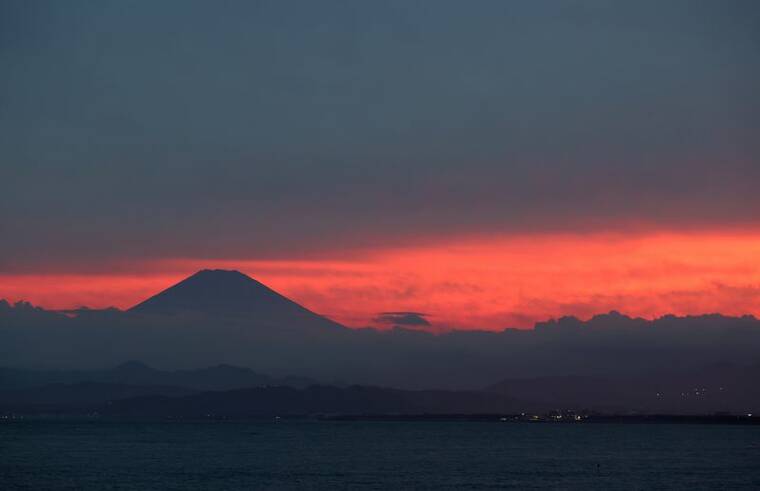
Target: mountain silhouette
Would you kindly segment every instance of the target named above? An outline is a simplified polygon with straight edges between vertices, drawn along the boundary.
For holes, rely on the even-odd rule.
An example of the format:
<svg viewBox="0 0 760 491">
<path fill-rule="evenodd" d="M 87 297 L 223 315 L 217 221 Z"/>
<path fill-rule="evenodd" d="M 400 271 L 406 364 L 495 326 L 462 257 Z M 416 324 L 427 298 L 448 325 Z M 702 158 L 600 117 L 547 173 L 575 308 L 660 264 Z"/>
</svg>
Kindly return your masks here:
<svg viewBox="0 0 760 491">
<path fill-rule="evenodd" d="M 43 392 L 48 392 L 61 399 L 66 390 L 79 390 L 89 386 L 93 388 L 95 393 L 103 393 L 103 389 L 126 388 L 135 389 L 139 387 L 145 388 L 145 393 L 171 395 L 177 393 L 188 393 L 192 391 L 211 391 L 268 386 L 285 386 L 303 388 L 319 383 L 311 378 L 294 376 L 274 377 L 243 367 L 223 364 L 197 369 L 173 370 L 169 371 L 153 368 L 139 361 L 128 361 L 110 369 L 88 370 L 34 370 L 0 367 L 0 401 L 8 402 L 25 399 L 27 395 L 39 389 L 41 399 Z"/>
<path fill-rule="evenodd" d="M 284 327 L 314 325 L 323 326 L 342 327 L 341 325 L 309 310 L 239 271 L 214 269 L 216 270 L 202 270 L 127 310 L 133 313 L 152 315 L 174 315 L 186 313 L 201 314 L 211 316 L 244 316 L 257 323 L 272 324 Z"/>
</svg>

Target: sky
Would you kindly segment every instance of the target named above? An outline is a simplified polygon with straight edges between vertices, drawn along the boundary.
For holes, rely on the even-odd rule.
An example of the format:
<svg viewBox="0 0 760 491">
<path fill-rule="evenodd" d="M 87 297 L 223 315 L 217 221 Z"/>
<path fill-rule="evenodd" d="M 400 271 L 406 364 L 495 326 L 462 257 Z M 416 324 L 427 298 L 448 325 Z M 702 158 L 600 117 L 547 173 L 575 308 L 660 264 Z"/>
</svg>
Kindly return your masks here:
<svg viewBox="0 0 760 491">
<path fill-rule="evenodd" d="M 669 313 L 760 314 L 760 22 L 760 6 L 754 1 L 607 2 L 603 1 L 421 1 L 31 2 L 10 0 L 0 5 L 0 298 L 25 299 L 49 308 L 129 306 L 203 267 L 240 269 L 314 310 L 352 326 L 370 325 L 385 312 L 417 312 L 438 328 L 530 327 L 534 321 L 564 315 L 588 316 L 613 309 L 650 318 Z"/>
</svg>

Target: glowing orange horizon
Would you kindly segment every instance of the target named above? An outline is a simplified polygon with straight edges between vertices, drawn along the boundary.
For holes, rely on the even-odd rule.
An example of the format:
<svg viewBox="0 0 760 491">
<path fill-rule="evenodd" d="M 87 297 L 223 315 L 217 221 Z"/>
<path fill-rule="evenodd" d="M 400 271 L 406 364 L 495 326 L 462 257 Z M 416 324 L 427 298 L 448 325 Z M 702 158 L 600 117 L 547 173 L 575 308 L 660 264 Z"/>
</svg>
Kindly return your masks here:
<svg viewBox="0 0 760 491">
<path fill-rule="evenodd" d="M 291 261 L 281 260 L 213 260 L 173 259 L 152 263 L 153 274 L 140 267 L 140 274 L 0 274 L 0 297 L 15 301 L 23 299 L 48 308 L 63 309 L 81 306 L 127 308 L 202 268 L 239 269 L 307 307 L 350 326 L 369 326 L 378 311 L 412 311 L 428 313 L 434 326 L 444 329 L 453 327 L 495 329 L 532 326 L 533 322 L 569 314 L 584 318 L 614 309 L 630 315 L 652 318 L 671 313 L 679 315 L 719 312 L 727 315 L 760 314 L 760 233 L 698 232 L 685 234 L 642 233 L 630 237 L 617 234 L 501 236 L 456 239 L 435 244 L 360 251 L 344 261 L 328 260 Z"/>
</svg>

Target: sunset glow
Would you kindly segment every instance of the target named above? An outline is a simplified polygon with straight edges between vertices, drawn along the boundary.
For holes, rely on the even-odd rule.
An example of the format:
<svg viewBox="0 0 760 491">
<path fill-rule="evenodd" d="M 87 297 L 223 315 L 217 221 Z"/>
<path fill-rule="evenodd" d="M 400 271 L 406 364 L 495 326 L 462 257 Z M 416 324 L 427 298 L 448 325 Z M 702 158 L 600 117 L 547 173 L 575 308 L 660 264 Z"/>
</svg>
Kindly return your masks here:
<svg viewBox="0 0 760 491">
<path fill-rule="evenodd" d="M 466 238 L 428 245 L 369 250 L 354 254 L 345 260 L 168 260 L 136 266 L 137 274 L 33 274 L 0 276 L 0 288 L 11 301 L 25 299 L 48 308 L 100 307 L 113 306 L 125 309 L 202 268 L 238 269 L 317 312 L 354 327 L 368 326 L 379 311 L 413 311 L 427 314 L 434 329 L 530 327 L 537 321 L 569 314 L 584 318 L 612 310 L 648 319 L 670 313 L 679 315 L 718 312 L 729 315 L 760 314 L 760 234 L 694 233 L 627 236 L 604 234 Z"/>
</svg>

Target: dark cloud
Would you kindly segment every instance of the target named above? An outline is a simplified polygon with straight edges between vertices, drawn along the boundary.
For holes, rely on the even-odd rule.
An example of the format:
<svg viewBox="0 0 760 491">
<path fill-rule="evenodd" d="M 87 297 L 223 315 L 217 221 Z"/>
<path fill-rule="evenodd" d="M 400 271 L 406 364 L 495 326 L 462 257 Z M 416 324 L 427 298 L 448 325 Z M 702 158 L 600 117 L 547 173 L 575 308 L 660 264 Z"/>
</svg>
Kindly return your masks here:
<svg viewBox="0 0 760 491">
<path fill-rule="evenodd" d="M 81 3 L 5 1 L 0 8 L 0 105 L 0 144 L 4 150 L 0 186 L 0 269 L 44 268 L 45 262 L 76 264 L 117 258 L 293 256 L 317 249 L 328 250 L 457 233 L 619 229 L 642 223 L 657 227 L 700 227 L 757 224 L 760 139 L 760 60 L 760 8 L 756 2 L 689 1 L 612 3 L 604 2 L 379 2 L 205 2 Z"/>
<path fill-rule="evenodd" d="M 506 377 L 536 377 L 573 374 L 607 377 L 616 374 L 644 374 L 679 373 L 727 361 L 739 364 L 757 363 L 760 346 L 760 321 L 752 316 L 728 317 L 716 314 L 684 317 L 666 316 L 650 321 L 613 312 L 584 321 L 571 317 L 537 323 L 534 330 L 476 331 L 453 331 L 436 335 L 424 330 L 405 328 L 382 330 L 310 329 L 307 337 L 301 329 L 286 329 L 256 315 L 248 317 L 198 317 L 179 315 L 143 316 L 112 310 L 83 311 L 69 316 L 20 303 L 13 306 L 0 302 L 0 358 L 5 366 L 45 368 L 101 368 L 132 358 L 161 368 L 202 367 L 221 363 L 257 367 L 257 371 L 282 376 L 293 373 L 319 380 L 344 380 L 351 383 L 423 388 L 482 388 Z"/>
<path fill-rule="evenodd" d="M 373 320 L 374 323 L 383 324 L 405 326 L 414 326 L 418 327 L 422 326 L 426 327 L 431 325 L 429 321 L 426 318 L 428 314 L 413 312 L 381 312 Z"/>
</svg>

